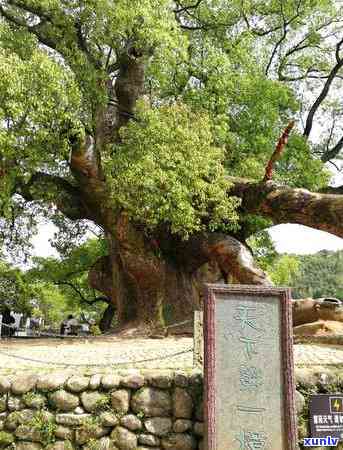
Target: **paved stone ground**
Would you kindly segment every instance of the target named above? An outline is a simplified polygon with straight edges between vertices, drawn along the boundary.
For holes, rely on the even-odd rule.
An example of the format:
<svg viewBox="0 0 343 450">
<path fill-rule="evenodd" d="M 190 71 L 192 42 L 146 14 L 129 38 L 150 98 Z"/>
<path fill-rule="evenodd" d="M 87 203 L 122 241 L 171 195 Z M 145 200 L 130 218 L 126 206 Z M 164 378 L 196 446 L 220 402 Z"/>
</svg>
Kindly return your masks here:
<svg viewBox="0 0 343 450">
<path fill-rule="evenodd" d="M 80 371 L 89 373 L 110 371 L 131 368 L 145 368 L 152 369 L 159 368 L 163 369 L 168 368 L 191 368 L 193 363 L 193 338 L 137 339 L 105 338 L 62 340 L 56 339 L 12 340 L 0 340 L 0 374 L 9 373 L 20 370 L 33 370 L 46 371 L 68 367 L 72 370 Z"/>
<path fill-rule="evenodd" d="M 34 370 L 41 372 L 67 368 L 74 372 L 92 373 L 97 372 L 104 372 L 129 368 L 162 369 L 170 368 L 175 369 L 183 369 L 192 368 L 193 362 L 193 338 L 177 338 L 171 337 L 163 339 L 128 339 L 109 337 L 107 338 L 64 340 L 41 339 L 31 340 L 0 340 L 0 374 L 7 374 L 19 371 Z M 343 365 L 343 345 L 307 344 L 295 344 L 294 349 L 294 357 L 296 366 L 300 367 L 331 366 L 338 366 Z"/>
<path fill-rule="evenodd" d="M 343 345 L 313 344 L 298 344 L 294 346 L 294 354 L 295 364 L 298 366 L 319 366 L 343 365 Z"/>
</svg>

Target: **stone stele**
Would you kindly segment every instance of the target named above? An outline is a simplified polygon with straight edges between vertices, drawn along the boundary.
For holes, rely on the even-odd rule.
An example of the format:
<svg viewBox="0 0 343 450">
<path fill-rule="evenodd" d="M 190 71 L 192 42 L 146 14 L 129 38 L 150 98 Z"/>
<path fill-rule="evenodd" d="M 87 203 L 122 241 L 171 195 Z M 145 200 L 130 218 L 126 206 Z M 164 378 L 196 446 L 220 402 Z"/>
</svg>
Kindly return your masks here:
<svg viewBox="0 0 343 450">
<path fill-rule="evenodd" d="M 291 313 L 289 293 L 288 289 L 231 285 L 208 285 L 208 296 L 205 308 L 205 377 L 208 450 L 237 450 L 255 448 L 266 450 L 296 450 L 296 432 L 294 398 L 293 365 L 291 339 Z"/>
</svg>

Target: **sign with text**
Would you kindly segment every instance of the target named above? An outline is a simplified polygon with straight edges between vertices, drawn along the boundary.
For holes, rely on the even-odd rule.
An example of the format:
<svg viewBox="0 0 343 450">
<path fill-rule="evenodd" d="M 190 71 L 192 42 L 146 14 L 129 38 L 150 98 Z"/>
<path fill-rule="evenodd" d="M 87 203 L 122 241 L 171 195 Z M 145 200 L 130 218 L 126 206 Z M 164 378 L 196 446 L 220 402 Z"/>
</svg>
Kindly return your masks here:
<svg viewBox="0 0 343 450">
<path fill-rule="evenodd" d="M 297 449 L 294 392 L 290 294 L 287 288 L 282 289 L 256 286 L 222 285 L 207 285 L 208 295 L 204 310 L 205 340 L 205 406 L 207 429 L 207 442 L 208 450 L 293 450 Z"/>
<path fill-rule="evenodd" d="M 338 439 L 343 442 L 343 395 L 335 394 L 320 394 L 311 396 L 309 402 L 310 425 L 311 431 L 311 437 L 319 438 L 328 436 L 340 438 Z"/>
</svg>

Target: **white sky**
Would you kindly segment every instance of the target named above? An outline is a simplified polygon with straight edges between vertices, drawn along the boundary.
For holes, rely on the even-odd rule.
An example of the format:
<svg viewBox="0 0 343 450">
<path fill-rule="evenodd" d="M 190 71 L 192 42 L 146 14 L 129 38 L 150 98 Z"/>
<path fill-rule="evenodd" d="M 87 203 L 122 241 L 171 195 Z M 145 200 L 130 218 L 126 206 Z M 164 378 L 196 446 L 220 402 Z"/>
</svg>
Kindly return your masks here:
<svg viewBox="0 0 343 450">
<path fill-rule="evenodd" d="M 50 245 L 49 240 L 53 238 L 53 236 L 57 229 L 53 224 L 45 223 L 39 226 L 38 230 L 38 234 L 32 238 L 33 250 L 33 256 L 47 257 L 48 256 L 58 256 L 57 251 Z"/>
<path fill-rule="evenodd" d="M 308 254 L 317 252 L 325 249 L 335 251 L 343 249 L 343 239 L 337 237 L 331 234 L 300 225 L 290 224 L 285 224 L 271 227 L 269 231 L 279 253 L 285 253 Z"/>
</svg>

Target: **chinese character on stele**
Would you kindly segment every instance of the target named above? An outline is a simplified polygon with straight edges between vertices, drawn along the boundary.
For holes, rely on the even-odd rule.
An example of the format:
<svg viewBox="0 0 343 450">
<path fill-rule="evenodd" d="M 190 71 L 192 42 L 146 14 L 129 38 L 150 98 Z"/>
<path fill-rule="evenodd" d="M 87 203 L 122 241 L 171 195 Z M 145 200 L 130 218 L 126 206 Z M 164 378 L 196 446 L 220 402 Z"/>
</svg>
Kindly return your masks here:
<svg viewBox="0 0 343 450">
<path fill-rule="evenodd" d="M 267 438 L 266 434 L 263 432 L 245 431 L 245 430 L 240 432 L 236 439 L 239 442 L 240 446 L 240 450 L 263 450 L 266 448 Z"/>
</svg>

